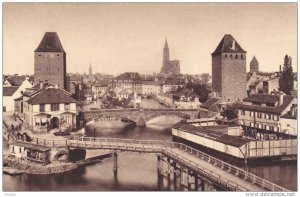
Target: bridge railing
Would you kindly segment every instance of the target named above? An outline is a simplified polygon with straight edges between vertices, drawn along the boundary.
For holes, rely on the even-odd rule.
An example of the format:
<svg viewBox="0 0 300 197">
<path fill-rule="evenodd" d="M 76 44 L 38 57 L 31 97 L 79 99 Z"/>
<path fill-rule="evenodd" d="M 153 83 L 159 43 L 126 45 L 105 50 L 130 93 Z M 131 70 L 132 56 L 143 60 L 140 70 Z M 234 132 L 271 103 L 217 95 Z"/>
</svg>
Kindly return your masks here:
<svg viewBox="0 0 300 197">
<path fill-rule="evenodd" d="M 181 143 L 173 142 L 166 142 L 158 140 L 149 140 L 129 139 L 117 138 L 79 137 L 74 137 L 70 139 L 58 140 L 50 140 L 38 138 L 33 137 L 31 143 L 46 146 L 52 147 L 65 146 L 73 145 L 79 142 L 88 142 L 89 144 L 96 145 L 100 143 L 108 143 L 112 144 L 121 145 L 128 144 L 134 147 L 140 145 L 149 145 L 153 148 L 154 147 L 162 151 L 167 151 L 171 154 L 176 154 L 170 148 L 177 148 L 186 152 L 219 168 L 245 180 L 246 181 L 271 191 L 288 191 L 287 189 L 275 184 L 271 182 L 230 164 L 216 158 L 193 148 Z M 174 155 L 181 160 L 179 161 L 187 160 L 189 165 L 193 164 L 195 166 L 201 167 L 196 163 L 189 160 L 179 155 Z M 231 186 L 237 187 L 235 184 Z M 212 171 L 212 176 L 214 173 Z M 86 143 L 83 144 L 86 145 Z"/>
<path fill-rule="evenodd" d="M 181 143 L 177 143 L 176 142 L 175 147 L 185 151 L 217 167 L 243 179 L 254 184 L 267 189 L 271 191 L 288 191 L 286 188 L 282 187 L 271 182 L 267 180 L 257 176 L 242 169 L 230 164 L 216 158 L 200 151 Z"/>
<path fill-rule="evenodd" d="M 184 165 L 201 173 L 207 175 L 218 182 L 220 182 L 220 183 L 236 190 L 245 191 L 249 191 L 249 189 L 242 186 L 233 182 L 225 177 L 223 177 L 221 178 L 220 174 L 215 173 L 215 172 L 201 166 L 200 166 L 195 162 L 186 158 L 184 158 L 179 154 L 176 153 L 171 150 L 162 149 L 164 150 L 162 151 L 166 154 L 171 156 L 182 163 Z"/>
</svg>

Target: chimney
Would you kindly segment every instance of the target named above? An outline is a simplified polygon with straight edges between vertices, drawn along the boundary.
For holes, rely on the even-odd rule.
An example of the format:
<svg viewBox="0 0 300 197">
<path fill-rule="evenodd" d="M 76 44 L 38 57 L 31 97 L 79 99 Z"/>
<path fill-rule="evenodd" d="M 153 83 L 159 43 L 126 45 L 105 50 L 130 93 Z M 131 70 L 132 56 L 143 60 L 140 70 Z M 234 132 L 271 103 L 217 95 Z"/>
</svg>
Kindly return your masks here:
<svg viewBox="0 0 300 197">
<path fill-rule="evenodd" d="M 40 82 L 40 89 L 42 89 L 44 85 L 44 84 L 41 80 Z"/>
<path fill-rule="evenodd" d="M 283 95 L 282 92 L 279 96 L 279 101 L 278 106 L 281 106 L 283 103 Z"/>
<path fill-rule="evenodd" d="M 290 113 L 291 117 L 295 117 L 295 107 L 293 106 L 292 105 Z"/>
</svg>

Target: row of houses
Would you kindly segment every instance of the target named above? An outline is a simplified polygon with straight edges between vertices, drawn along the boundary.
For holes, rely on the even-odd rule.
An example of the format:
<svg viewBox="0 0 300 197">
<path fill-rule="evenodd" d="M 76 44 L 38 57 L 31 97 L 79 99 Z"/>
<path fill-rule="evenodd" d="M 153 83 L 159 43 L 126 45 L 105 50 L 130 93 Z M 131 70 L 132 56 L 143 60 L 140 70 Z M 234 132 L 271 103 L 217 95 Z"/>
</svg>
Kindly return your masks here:
<svg viewBox="0 0 300 197">
<path fill-rule="evenodd" d="M 291 95 L 286 95 L 283 93 L 274 93 L 270 94 L 253 94 L 244 99 L 243 98 L 243 102 L 234 104 L 238 113 L 237 116 L 237 122 L 241 127 L 244 132 L 243 135 L 249 137 L 257 139 L 289 138 L 297 135 L 297 98 Z M 207 110 L 207 114 L 203 115 L 209 117 L 216 116 L 220 116 L 225 111 L 227 106 L 231 104 L 227 103 L 222 103 L 220 99 L 216 98 L 211 98 L 201 105 L 201 108 Z"/>
<path fill-rule="evenodd" d="M 160 77 L 156 77 L 151 80 L 145 80 L 140 77 L 139 73 L 133 72 L 127 72 L 118 76 L 114 79 L 108 82 L 104 82 L 92 85 L 92 93 L 95 97 L 98 96 L 103 96 L 109 87 L 118 87 L 126 91 L 123 93 L 130 94 L 128 95 L 135 93 L 139 95 L 157 95 L 163 93 L 167 93 L 174 92 L 178 90 L 178 88 L 182 88 L 187 82 L 185 78 L 172 77 L 166 78 Z"/>
</svg>

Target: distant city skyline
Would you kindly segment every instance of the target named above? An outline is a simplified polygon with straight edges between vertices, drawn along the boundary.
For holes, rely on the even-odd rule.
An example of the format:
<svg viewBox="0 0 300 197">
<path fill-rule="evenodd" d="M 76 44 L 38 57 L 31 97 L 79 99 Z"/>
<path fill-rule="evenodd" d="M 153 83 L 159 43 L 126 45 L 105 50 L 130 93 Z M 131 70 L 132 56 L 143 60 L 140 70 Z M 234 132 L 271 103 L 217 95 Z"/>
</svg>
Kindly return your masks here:
<svg viewBox="0 0 300 197">
<path fill-rule="evenodd" d="M 63 47 L 67 54 L 67 72 L 88 73 L 89 64 L 93 65 L 93 73 L 102 73 L 113 74 L 127 72 L 137 72 L 145 74 L 159 73 L 163 62 L 163 47 L 167 36 L 170 52 L 170 56 L 180 60 L 182 74 L 192 74 L 211 73 L 211 55 L 225 34 L 231 34 L 247 53 L 247 71 L 249 71 L 251 58 L 255 55 L 259 63 L 261 71 L 271 72 L 280 70 L 278 65 L 282 65 L 286 54 L 292 57 L 293 70 L 297 72 L 297 3 L 3 3 L 3 74 L 33 74 L 34 66 L 34 51 L 38 46 L 45 32 L 57 32 Z"/>
</svg>

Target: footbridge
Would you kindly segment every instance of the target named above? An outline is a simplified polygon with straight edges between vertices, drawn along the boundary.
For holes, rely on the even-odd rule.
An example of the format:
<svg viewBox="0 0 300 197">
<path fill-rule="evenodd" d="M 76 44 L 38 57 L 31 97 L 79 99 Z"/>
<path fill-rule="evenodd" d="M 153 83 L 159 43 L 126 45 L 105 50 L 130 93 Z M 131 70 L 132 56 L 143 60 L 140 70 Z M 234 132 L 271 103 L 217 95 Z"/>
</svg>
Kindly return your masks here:
<svg viewBox="0 0 300 197">
<path fill-rule="evenodd" d="M 222 190 L 237 191 L 288 191 L 288 190 L 269 181 L 261 178 L 244 170 L 195 149 L 184 144 L 175 142 L 168 142 L 156 140 L 141 140 L 131 139 L 111 138 L 73 137 L 71 139 L 59 140 L 50 140 L 34 138 L 30 143 L 56 148 L 61 147 L 66 147 L 69 149 L 105 149 L 115 151 L 115 155 L 119 151 L 126 151 L 146 153 L 157 153 L 157 168 L 159 174 L 169 176 L 180 176 L 180 184 L 186 184 L 189 190 L 201 190 L 206 191 L 208 186 Z M 114 167 L 117 171 L 117 160 L 115 160 Z"/>
<path fill-rule="evenodd" d="M 198 118 L 199 110 L 194 108 L 189 109 L 171 108 L 140 108 L 138 109 L 105 109 L 97 110 L 81 111 L 80 115 L 81 120 L 83 120 L 86 122 L 93 120 L 109 119 L 113 118 L 114 119 L 118 119 L 125 118 L 136 123 L 136 125 L 143 126 L 145 126 L 147 121 L 148 121 L 157 117 L 164 116 L 176 116 L 180 117 L 184 119 L 194 119 Z"/>
</svg>

